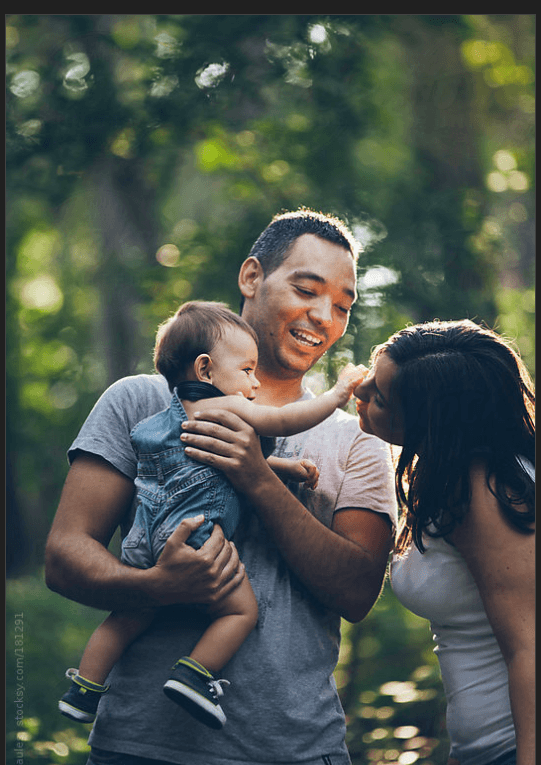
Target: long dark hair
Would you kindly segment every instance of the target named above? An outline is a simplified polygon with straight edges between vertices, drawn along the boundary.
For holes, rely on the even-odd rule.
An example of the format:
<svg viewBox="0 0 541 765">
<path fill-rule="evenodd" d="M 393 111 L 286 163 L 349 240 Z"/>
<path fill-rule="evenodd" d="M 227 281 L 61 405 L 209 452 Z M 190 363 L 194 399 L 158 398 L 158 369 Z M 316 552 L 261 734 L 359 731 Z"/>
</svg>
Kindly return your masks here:
<svg viewBox="0 0 541 765">
<path fill-rule="evenodd" d="M 468 509 L 471 495 L 470 470 L 475 461 L 481 461 L 485 468 L 487 484 L 497 499 L 507 521 L 520 532 L 531 533 L 535 512 L 535 486 L 520 457 L 535 463 L 534 387 L 525 365 L 509 343 L 496 333 L 469 320 L 452 322 L 428 322 L 400 330 L 374 351 L 373 358 L 384 352 L 399 366 L 393 382 L 393 393 L 402 409 L 404 440 L 396 471 L 396 488 L 399 501 L 405 512 L 397 543 L 397 552 L 403 552 L 412 542 L 423 552 L 422 536 L 447 536 L 460 523 Z"/>
</svg>

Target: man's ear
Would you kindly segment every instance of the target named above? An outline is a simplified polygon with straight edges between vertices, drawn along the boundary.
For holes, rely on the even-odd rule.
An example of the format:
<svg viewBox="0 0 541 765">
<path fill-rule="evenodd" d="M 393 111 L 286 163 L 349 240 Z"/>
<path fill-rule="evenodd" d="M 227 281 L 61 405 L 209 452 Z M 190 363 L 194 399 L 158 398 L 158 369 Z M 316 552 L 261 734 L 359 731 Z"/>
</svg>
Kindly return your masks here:
<svg viewBox="0 0 541 765">
<path fill-rule="evenodd" d="M 242 264 L 239 272 L 238 283 L 240 291 L 244 298 L 253 298 L 264 277 L 263 269 L 258 259 L 250 255 Z"/>
<path fill-rule="evenodd" d="M 198 381 L 211 383 L 211 372 L 212 362 L 211 357 L 207 354 L 201 354 L 195 359 L 193 368 Z"/>
</svg>

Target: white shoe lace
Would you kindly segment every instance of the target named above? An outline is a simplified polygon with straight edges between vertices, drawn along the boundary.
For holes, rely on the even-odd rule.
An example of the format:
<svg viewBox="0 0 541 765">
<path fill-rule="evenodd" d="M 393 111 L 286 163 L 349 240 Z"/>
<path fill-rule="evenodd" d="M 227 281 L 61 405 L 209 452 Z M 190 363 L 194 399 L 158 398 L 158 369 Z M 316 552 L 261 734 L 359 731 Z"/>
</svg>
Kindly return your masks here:
<svg viewBox="0 0 541 765">
<path fill-rule="evenodd" d="M 217 680 L 213 680 L 209 681 L 209 686 L 211 690 L 215 696 L 217 698 L 224 695 L 224 691 L 221 684 L 227 685 L 231 685 L 229 681 L 225 679 L 219 679 Z"/>
</svg>

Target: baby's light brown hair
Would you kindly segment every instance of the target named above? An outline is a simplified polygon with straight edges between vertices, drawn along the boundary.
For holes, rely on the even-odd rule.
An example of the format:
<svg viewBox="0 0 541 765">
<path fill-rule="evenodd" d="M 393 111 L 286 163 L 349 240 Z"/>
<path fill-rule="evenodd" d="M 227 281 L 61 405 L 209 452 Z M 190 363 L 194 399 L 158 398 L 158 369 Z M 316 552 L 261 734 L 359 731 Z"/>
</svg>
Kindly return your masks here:
<svg viewBox="0 0 541 765">
<path fill-rule="evenodd" d="M 189 301 L 180 306 L 174 315 L 160 325 L 157 332 L 154 353 L 154 363 L 156 370 L 164 376 L 168 382 L 171 392 L 181 382 L 187 379 L 191 366 L 200 354 L 210 354 L 212 350 L 222 338 L 226 327 L 238 327 L 246 332 L 258 342 L 257 334 L 246 321 L 227 307 L 224 303 L 208 301 Z"/>
</svg>

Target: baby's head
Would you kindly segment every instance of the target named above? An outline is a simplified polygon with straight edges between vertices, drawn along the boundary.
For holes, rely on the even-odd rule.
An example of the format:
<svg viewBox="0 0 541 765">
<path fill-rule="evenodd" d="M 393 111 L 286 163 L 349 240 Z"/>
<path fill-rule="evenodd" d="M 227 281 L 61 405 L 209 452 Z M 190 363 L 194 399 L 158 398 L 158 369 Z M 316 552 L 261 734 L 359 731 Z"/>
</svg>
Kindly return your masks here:
<svg viewBox="0 0 541 765">
<path fill-rule="evenodd" d="M 211 383 L 226 395 L 235 395 L 240 392 L 247 398 L 253 398 L 259 383 L 254 376 L 258 358 L 257 335 L 249 324 L 224 304 L 216 302 L 191 301 L 182 305 L 175 314 L 158 327 L 154 352 L 155 369 L 167 379 L 171 392 L 180 383 L 186 381 L 201 381 Z"/>
</svg>

